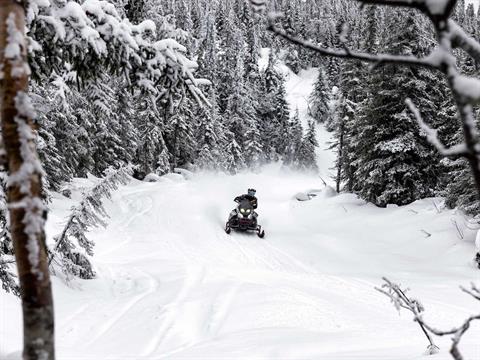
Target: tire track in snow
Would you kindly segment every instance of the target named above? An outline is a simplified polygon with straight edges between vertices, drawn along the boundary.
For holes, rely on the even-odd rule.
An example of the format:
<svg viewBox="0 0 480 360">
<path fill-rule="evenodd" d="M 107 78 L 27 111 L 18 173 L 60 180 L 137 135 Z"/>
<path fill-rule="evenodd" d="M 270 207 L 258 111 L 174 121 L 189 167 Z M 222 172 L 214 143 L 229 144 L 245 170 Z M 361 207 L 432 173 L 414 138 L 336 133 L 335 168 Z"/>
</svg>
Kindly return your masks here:
<svg viewBox="0 0 480 360">
<path fill-rule="evenodd" d="M 158 290 L 158 281 L 153 277 L 145 272 L 138 269 L 134 267 L 134 270 L 141 274 L 144 279 L 146 278 L 148 286 L 146 290 L 129 301 L 117 311 L 113 312 L 117 315 L 114 316 L 108 321 L 102 325 L 99 329 L 93 336 L 85 345 L 91 345 L 95 343 L 100 340 L 103 335 L 105 334 L 133 308 L 135 307 L 135 305 L 145 298 Z"/>
<path fill-rule="evenodd" d="M 140 198 L 136 198 L 131 202 L 129 198 L 130 194 L 121 198 L 123 201 L 127 202 L 127 206 L 130 208 L 132 203 L 136 204 L 141 201 L 142 205 L 141 207 L 131 206 L 134 208 L 127 212 L 134 215 L 129 216 L 126 221 L 124 218 L 119 224 L 117 228 L 117 231 L 122 233 L 124 240 L 118 243 L 114 246 L 110 248 L 106 251 L 96 253 L 98 257 L 102 257 L 106 255 L 110 254 L 121 248 L 132 241 L 132 236 L 126 231 L 133 221 L 140 217 L 142 217 L 149 213 L 153 208 L 154 201 L 151 196 L 145 196 Z M 145 206 L 145 198 L 148 204 Z"/>
<path fill-rule="evenodd" d="M 132 202 L 128 202 L 128 206 L 133 203 L 137 204 L 140 200 L 142 205 L 142 206 L 138 208 L 135 205 L 133 211 L 129 211 L 130 215 L 132 213 L 134 214 L 127 219 L 129 220 L 122 220 L 121 224 L 118 230 L 123 231 L 130 226 L 133 221 L 140 217 L 142 217 L 151 211 L 153 207 L 154 202 L 151 196 L 144 196 L 140 198 L 134 198 Z M 145 200 L 147 200 L 148 205 L 145 205 Z"/>
<path fill-rule="evenodd" d="M 186 276 L 183 285 L 175 299 L 169 303 L 163 306 L 164 310 L 162 315 L 165 317 L 161 322 L 165 324 L 160 328 L 157 333 L 145 347 L 145 351 L 140 354 L 141 357 L 150 357 L 160 349 L 165 342 L 174 327 L 177 315 L 190 294 L 204 279 L 206 270 L 204 266 L 200 265 L 195 267 L 190 266 L 186 268 Z"/>
<path fill-rule="evenodd" d="M 248 261 L 249 264 L 264 265 L 266 269 L 270 271 L 280 271 L 288 273 L 302 273 L 312 275 L 319 274 L 316 270 L 304 264 L 294 257 L 272 245 L 271 245 L 267 239 L 258 240 L 256 237 L 252 239 L 252 242 L 240 242 L 233 234 L 232 239 L 238 249 Z"/>
<path fill-rule="evenodd" d="M 247 248 L 247 246 L 240 243 L 240 241 L 236 238 L 235 233 L 232 237 L 233 243 L 235 243 L 238 249 L 244 256 L 248 261 L 248 264 L 253 264 L 258 266 L 259 264 L 263 264 L 266 268 L 268 270 L 274 271 L 275 267 L 253 251 Z M 256 237 L 254 241 L 257 241 Z"/>
<path fill-rule="evenodd" d="M 70 326 L 72 321 L 76 318 L 82 314 L 84 314 L 88 308 L 90 308 L 93 302 L 89 301 L 88 303 L 80 307 L 75 311 L 71 314 L 62 320 L 62 323 L 57 327 L 60 329 L 59 333 L 66 333 L 65 329 Z"/>
<path fill-rule="evenodd" d="M 207 333 L 212 337 L 217 336 L 223 324 L 228 316 L 228 314 L 234 299 L 242 285 L 241 283 L 237 283 L 230 287 L 226 294 L 217 298 L 211 305 L 210 316 L 209 315 L 210 320 L 206 328 Z M 222 288 L 219 292 L 223 293 Z"/>
</svg>

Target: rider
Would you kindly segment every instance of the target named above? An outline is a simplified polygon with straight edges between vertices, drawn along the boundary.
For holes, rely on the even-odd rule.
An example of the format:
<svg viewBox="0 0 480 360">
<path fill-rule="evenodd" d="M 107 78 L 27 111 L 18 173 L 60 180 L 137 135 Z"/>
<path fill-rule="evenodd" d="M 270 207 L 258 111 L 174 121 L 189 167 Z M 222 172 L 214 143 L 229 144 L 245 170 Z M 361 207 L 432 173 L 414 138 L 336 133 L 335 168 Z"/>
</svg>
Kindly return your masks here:
<svg viewBox="0 0 480 360">
<path fill-rule="evenodd" d="M 252 188 L 250 188 L 249 190 L 248 188 L 247 194 L 245 194 L 238 196 L 234 199 L 235 202 L 240 203 L 242 200 L 247 199 L 251 204 L 254 209 L 256 209 L 258 205 L 258 202 L 256 196 L 255 198 L 256 190 Z"/>
<path fill-rule="evenodd" d="M 256 190 L 252 188 L 248 189 L 247 194 L 245 194 L 238 196 L 233 200 L 238 203 L 239 203 L 243 200 L 247 199 L 255 210 L 259 204 L 255 195 L 256 194 Z M 229 219 L 229 221 L 238 214 L 238 210 L 234 209 L 231 213 Z M 254 219 L 256 220 L 258 216 L 257 212 L 253 212 Z"/>
</svg>

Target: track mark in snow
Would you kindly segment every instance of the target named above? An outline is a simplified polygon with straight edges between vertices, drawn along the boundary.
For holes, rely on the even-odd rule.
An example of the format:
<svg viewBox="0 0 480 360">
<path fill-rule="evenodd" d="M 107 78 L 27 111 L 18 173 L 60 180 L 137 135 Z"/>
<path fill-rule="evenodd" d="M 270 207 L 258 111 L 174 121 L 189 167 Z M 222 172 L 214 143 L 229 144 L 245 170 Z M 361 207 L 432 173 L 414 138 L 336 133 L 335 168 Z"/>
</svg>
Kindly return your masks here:
<svg viewBox="0 0 480 360">
<path fill-rule="evenodd" d="M 129 207 L 132 206 L 134 210 L 129 212 L 130 214 L 134 214 L 128 218 L 128 220 L 124 219 L 121 224 L 119 228 L 120 231 L 123 231 L 129 227 L 133 221 L 140 217 L 142 217 L 151 211 L 153 207 L 154 202 L 151 196 L 144 196 L 139 199 L 138 196 L 131 200 L 129 198 L 125 199 Z M 141 206 L 137 206 L 135 205 L 141 202 Z M 131 204 L 136 204 L 133 206 Z"/>
<path fill-rule="evenodd" d="M 92 303 L 93 302 L 88 302 L 88 303 L 82 306 L 75 311 L 71 314 L 65 318 L 63 318 L 62 323 L 59 327 L 61 329 L 63 329 L 69 326 L 73 319 L 74 319 L 78 316 L 86 312 L 86 311 L 90 306 Z M 60 333 L 61 333 L 65 332 L 61 330 Z"/>
<path fill-rule="evenodd" d="M 217 297 L 217 298 L 211 305 L 211 309 L 210 320 L 207 326 L 207 332 L 210 336 L 214 337 L 218 334 L 228 315 L 232 303 L 240 288 L 242 283 L 232 285 L 225 295 Z M 224 293 L 223 286 L 220 290 L 221 293 Z"/>
<path fill-rule="evenodd" d="M 205 277 L 206 268 L 200 265 L 198 266 L 190 266 L 186 268 L 186 274 L 183 285 L 178 294 L 173 301 L 163 306 L 163 310 L 161 323 L 164 324 L 157 332 L 146 346 L 144 352 L 140 355 L 143 357 L 149 357 L 159 350 L 165 342 L 173 328 L 183 305 L 191 292 L 201 284 Z"/>
<path fill-rule="evenodd" d="M 86 345 L 90 345 L 100 340 L 102 336 L 108 332 L 113 326 L 129 312 L 135 305 L 148 296 L 158 290 L 158 281 L 150 275 L 145 272 L 141 271 L 137 269 L 133 269 L 142 275 L 142 278 L 146 278 L 148 284 L 147 289 L 140 294 L 136 296 L 125 304 L 121 308 L 114 312 L 116 314 L 109 320 L 102 325 L 97 332 L 93 335 L 91 340 L 86 343 Z"/>
</svg>

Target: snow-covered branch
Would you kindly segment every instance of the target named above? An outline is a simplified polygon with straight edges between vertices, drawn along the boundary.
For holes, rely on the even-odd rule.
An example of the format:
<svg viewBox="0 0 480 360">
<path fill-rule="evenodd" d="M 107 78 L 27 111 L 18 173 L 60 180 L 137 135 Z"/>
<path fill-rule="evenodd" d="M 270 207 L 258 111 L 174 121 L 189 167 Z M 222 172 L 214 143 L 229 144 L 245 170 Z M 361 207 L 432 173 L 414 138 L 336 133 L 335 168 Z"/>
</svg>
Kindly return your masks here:
<svg viewBox="0 0 480 360">
<path fill-rule="evenodd" d="M 63 230 L 59 235 L 55 237 L 55 246 L 52 251 L 49 262 L 50 265 L 55 257 L 59 257 L 58 263 L 62 264 L 62 269 L 67 275 L 70 274 L 86 279 L 92 279 L 95 275 L 87 256 L 93 256 L 93 251 L 94 243 L 86 237 L 86 233 L 92 228 L 101 226 L 106 227 L 107 224 L 105 220 L 108 216 L 104 208 L 102 198 L 111 198 L 111 192 L 117 189 L 120 185 L 124 185 L 129 182 L 134 169 L 133 165 L 128 165 L 115 169 L 110 168 L 105 171 L 105 176 L 100 182 L 87 192 L 83 194 L 83 197 L 79 205 L 73 207 L 71 213 Z M 71 238 L 76 239 L 76 244 L 72 242 Z"/>
<path fill-rule="evenodd" d="M 380 292 L 389 297 L 391 301 L 395 307 L 398 311 L 403 308 L 413 313 L 416 319 L 420 318 L 425 309 L 419 300 L 407 296 L 408 289 L 402 289 L 399 285 L 394 283 L 385 278 L 382 279 L 386 282 L 379 288 L 375 289 Z M 426 327 L 421 321 L 417 321 L 423 332 L 427 338 L 429 342 L 429 346 L 427 348 L 428 354 L 433 354 L 438 353 L 439 348 L 435 344 L 432 338 L 428 332 L 427 333 Z"/>
<path fill-rule="evenodd" d="M 337 49 L 320 46 L 299 37 L 291 35 L 276 25 L 276 20 L 279 16 L 270 15 L 268 29 L 283 38 L 293 43 L 304 47 L 314 51 L 320 55 L 338 58 L 358 60 L 374 63 L 377 66 L 388 64 L 412 65 L 435 69 L 440 69 L 436 58 L 430 57 L 418 58 L 414 56 L 407 56 L 384 54 L 371 54 L 352 50 L 345 46 L 344 49 Z"/>
<path fill-rule="evenodd" d="M 425 132 L 427 139 L 437 150 L 442 156 L 449 157 L 454 157 L 461 156 L 465 157 L 468 155 L 468 151 L 464 143 L 448 148 L 444 146 L 444 145 L 438 137 L 438 130 L 432 128 L 427 124 L 425 122 L 419 110 L 411 100 L 412 99 L 406 99 L 406 103 L 410 110 L 413 114 L 420 128 Z"/>
<path fill-rule="evenodd" d="M 463 50 L 474 59 L 478 62 L 480 62 L 480 45 L 474 38 L 470 36 L 453 20 L 449 20 L 448 24 L 450 29 L 450 38 L 452 42 L 452 46 L 455 48 L 460 48 Z"/>
<path fill-rule="evenodd" d="M 364 5 L 380 5 L 396 7 L 400 7 L 411 8 L 416 9 L 422 12 L 429 17 L 433 21 L 440 21 L 448 19 L 455 7 L 458 0 L 356 0 Z"/>
<path fill-rule="evenodd" d="M 137 25 L 131 24 L 129 20 L 121 17 L 113 4 L 107 1 L 87 0 L 80 4 L 75 1 L 64 1 L 36 0 L 29 2 L 28 21 L 31 65 L 34 77 L 49 76 L 53 70 L 60 74 L 65 67 L 67 57 L 79 84 L 99 79 L 101 74 L 106 71 L 125 75 L 132 85 L 154 95 L 158 98 L 168 97 L 171 92 L 176 92 L 184 88 L 188 90 L 196 100 L 203 104 L 205 99 L 193 74 L 199 65 L 186 57 L 187 49 L 173 39 L 154 40 L 156 31 L 154 22 L 148 19 Z"/>
<path fill-rule="evenodd" d="M 470 295 L 477 300 L 480 301 L 480 288 L 479 288 L 474 284 L 472 282 L 471 287 L 471 289 L 467 289 L 463 287 L 461 287 L 461 290 L 466 293 Z"/>
<path fill-rule="evenodd" d="M 439 336 L 453 335 L 450 353 L 455 360 L 462 360 L 464 359 L 459 349 L 459 345 L 463 335 L 468 331 L 472 322 L 476 320 L 480 320 L 480 314 L 471 316 L 464 321 L 463 324 L 450 330 L 445 331 L 434 328 L 426 323 L 422 316 L 424 311 L 423 307 L 418 300 L 410 298 L 406 295 L 407 290 L 403 290 L 399 285 L 383 277 L 384 283 L 381 288 L 375 288 L 379 291 L 389 297 L 391 301 L 397 309 L 403 308 L 408 310 L 414 314 L 414 319 L 421 327 L 430 342 L 429 350 L 431 350 L 433 345 L 436 351 L 429 353 L 434 353 L 438 352 L 438 348 L 433 343 L 429 334 L 429 332 L 434 335 Z M 473 297 L 477 300 L 480 300 L 480 291 L 473 283 L 470 290 L 462 288 L 462 290 Z"/>
</svg>

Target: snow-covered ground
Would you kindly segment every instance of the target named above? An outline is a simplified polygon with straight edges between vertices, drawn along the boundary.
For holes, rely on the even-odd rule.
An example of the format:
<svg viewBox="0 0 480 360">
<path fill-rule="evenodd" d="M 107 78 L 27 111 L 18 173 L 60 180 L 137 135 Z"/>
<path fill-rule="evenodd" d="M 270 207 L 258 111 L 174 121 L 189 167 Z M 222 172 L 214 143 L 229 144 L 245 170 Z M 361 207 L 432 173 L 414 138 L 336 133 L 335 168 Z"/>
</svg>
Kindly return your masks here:
<svg viewBox="0 0 480 360">
<path fill-rule="evenodd" d="M 92 231 L 89 236 L 97 242 L 94 262 L 98 276 L 95 280 L 65 282 L 53 277 L 56 317 L 57 359 L 79 359 L 351 359 L 423 359 L 427 343 L 420 329 L 406 311 L 398 314 L 386 298 L 375 290 L 384 276 L 409 286 L 413 295 L 421 299 L 427 310 L 426 317 L 436 327 L 449 329 L 480 310 L 479 304 L 457 288 L 479 280 L 479 271 L 472 265 L 475 232 L 460 214 L 442 208 L 442 199 L 426 199 L 404 207 L 375 208 L 350 194 L 336 195 L 317 176 L 289 172 L 276 163 L 254 173 L 242 173 L 235 176 L 201 173 L 188 180 L 179 175 L 164 176 L 159 183 L 134 182 L 114 193 L 106 208 L 111 217 L 109 228 Z M 265 239 L 243 234 L 224 234 L 223 227 L 228 213 L 234 206 L 233 197 L 246 191 L 250 186 L 258 190 L 260 221 L 267 233 Z M 20 304 L 16 298 L 1 292 L 0 359 L 18 359 L 22 341 Z M 316 73 L 311 71 L 296 75 L 289 73 L 287 87 L 292 107 L 298 107 L 305 120 L 306 100 Z M 55 194 L 47 228 L 49 239 L 60 231 L 73 200 Z M 460 345 L 467 359 L 478 359 L 480 355 L 480 325 L 474 324 Z M 319 128 L 319 165 L 326 179 L 335 156 L 325 150 L 329 134 Z M 438 339 L 442 352 L 431 359 L 448 360 L 449 339 Z M 316 190 L 317 196 L 310 201 L 298 202 L 296 194 Z M 77 180 L 76 187 L 88 184 L 89 180 Z"/>
<path fill-rule="evenodd" d="M 413 294 L 423 300 L 430 322 L 439 327 L 450 328 L 480 309 L 477 303 L 461 292 L 457 287 L 478 280 L 478 271 L 472 265 L 474 231 L 467 231 L 461 216 L 445 209 L 439 213 L 440 199 L 427 199 L 405 207 L 376 208 L 349 194 L 334 196 L 326 189 L 311 201 L 299 202 L 293 197 L 300 191 L 323 188 L 317 177 L 284 172 L 278 165 L 271 165 L 258 174 L 244 173 L 236 176 L 200 174 L 187 181 L 180 176 L 168 176 L 158 183 L 134 182 L 116 192 L 108 208 L 111 219 L 110 227 L 90 233 L 97 243 L 95 259 L 98 278 L 90 281 L 74 281 L 68 286 L 54 276 L 58 359 L 402 359 L 421 359 L 427 344 L 421 332 L 408 313 L 398 314 L 385 297 L 374 290 L 384 276 L 410 286 Z M 258 190 L 260 219 L 267 232 L 265 239 L 237 233 L 229 236 L 223 232 L 224 221 L 233 204 L 232 197 L 253 186 Z M 1 359 L 21 348 L 20 309 L 17 299 L 2 293 Z M 68 208 L 73 202 L 58 195 L 55 199 L 48 227 L 50 237 L 58 231 Z M 466 336 L 462 345 L 468 360 L 478 358 L 480 327 L 476 324 Z M 434 359 L 448 359 L 449 339 L 440 342 L 442 353 Z M 453 220 L 465 231 L 465 240 L 460 240 Z"/>
</svg>

